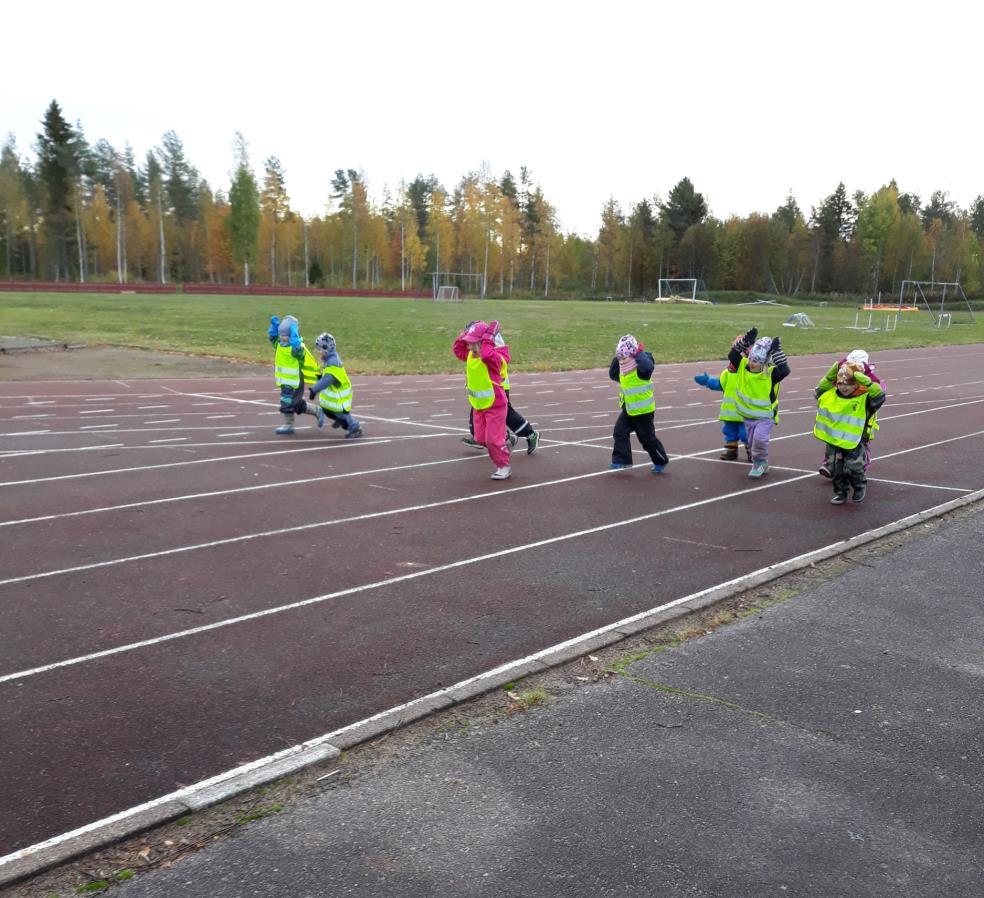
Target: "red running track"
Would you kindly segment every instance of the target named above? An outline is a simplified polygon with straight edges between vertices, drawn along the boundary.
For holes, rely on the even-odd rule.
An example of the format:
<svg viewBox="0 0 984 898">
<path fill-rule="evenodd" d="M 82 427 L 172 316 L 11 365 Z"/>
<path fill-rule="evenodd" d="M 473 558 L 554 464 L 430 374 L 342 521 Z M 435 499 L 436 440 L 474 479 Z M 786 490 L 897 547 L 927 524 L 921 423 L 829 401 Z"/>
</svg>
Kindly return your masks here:
<svg viewBox="0 0 984 898">
<path fill-rule="evenodd" d="M 543 433 L 538 454 L 515 453 L 511 480 L 491 482 L 492 463 L 461 444 L 467 409 L 461 376 L 356 378 L 356 414 L 364 420 L 365 440 L 345 441 L 337 430 L 303 427 L 290 439 L 272 435 L 279 419 L 271 379 L 6 384 L 0 388 L 0 735 L 0 857 L 343 726 L 620 619 L 984 488 L 984 351 L 968 347 L 884 353 L 875 360 L 888 388 L 866 502 L 830 507 L 831 484 L 814 474 L 823 452 L 811 433 L 815 406 L 811 390 L 831 359 L 794 357 L 771 450 L 771 471 L 760 484 L 746 478 L 747 464 L 719 461 L 718 395 L 692 383 L 703 364 L 661 366 L 656 371 L 657 430 L 673 459 L 665 475 L 652 476 L 645 455 L 631 472 L 608 472 L 617 390 L 604 371 L 512 375 L 514 403 Z"/>
</svg>

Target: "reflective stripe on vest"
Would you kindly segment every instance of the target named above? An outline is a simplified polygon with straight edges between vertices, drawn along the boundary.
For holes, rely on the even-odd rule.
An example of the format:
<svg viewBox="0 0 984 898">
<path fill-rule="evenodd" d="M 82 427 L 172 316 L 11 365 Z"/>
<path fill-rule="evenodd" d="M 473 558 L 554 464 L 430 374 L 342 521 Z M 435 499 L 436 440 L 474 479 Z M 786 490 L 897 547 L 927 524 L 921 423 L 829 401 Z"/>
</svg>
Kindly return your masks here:
<svg viewBox="0 0 984 898">
<path fill-rule="evenodd" d="M 627 374 L 620 374 L 619 380 L 621 388 L 619 396 L 620 402 L 630 416 L 643 414 L 655 411 L 655 403 L 653 389 L 651 381 L 642 380 L 635 369 Z"/>
<path fill-rule="evenodd" d="M 754 373 L 747 370 L 747 358 L 742 358 L 736 375 L 735 402 L 738 413 L 745 419 L 763 419 L 771 417 L 778 423 L 778 402 L 779 386 L 775 385 L 775 399 L 771 398 L 773 386 L 771 378 L 772 366 L 765 368 L 762 372 Z"/>
<path fill-rule="evenodd" d="M 300 365 L 298 360 L 292 355 L 290 346 L 277 345 L 275 360 L 275 374 L 277 386 L 287 386 L 296 387 L 300 386 Z"/>
<path fill-rule="evenodd" d="M 337 366 L 326 366 L 322 374 L 331 374 L 339 381 L 339 385 L 334 387 L 328 387 L 319 392 L 318 397 L 321 407 L 334 412 L 347 412 L 351 410 L 354 393 L 351 382 L 344 368 Z"/>
<path fill-rule="evenodd" d="M 737 374 L 726 369 L 721 372 L 719 380 L 723 389 L 724 397 L 720 405 L 719 420 L 726 421 L 742 421 L 744 417 L 738 412 L 735 399 L 737 384 Z"/>
<path fill-rule="evenodd" d="M 301 376 L 303 372 L 305 383 L 312 384 L 318 379 L 319 365 L 307 348 L 302 342 L 302 347 L 304 355 L 303 360 L 298 360 L 292 353 L 291 346 L 283 346 L 278 344 L 275 357 L 275 375 L 277 385 L 299 387 L 301 383 Z"/>
<path fill-rule="evenodd" d="M 470 353 L 466 362 L 466 385 L 469 402 L 476 410 L 483 410 L 492 406 L 495 398 L 493 383 L 487 365 L 478 357 Z"/>
<path fill-rule="evenodd" d="M 861 442 L 866 421 L 866 394 L 846 398 L 839 395 L 835 388 L 821 395 L 814 428 L 814 435 L 819 439 L 839 448 L 852 449 Z"/>
<path fill-rule="evenodd" d="M 503 361 L 501 370 L 502 384 L 502 389 L 508 392 L 510 388 L 508 376 L 508 364 Z"/>
</svg>

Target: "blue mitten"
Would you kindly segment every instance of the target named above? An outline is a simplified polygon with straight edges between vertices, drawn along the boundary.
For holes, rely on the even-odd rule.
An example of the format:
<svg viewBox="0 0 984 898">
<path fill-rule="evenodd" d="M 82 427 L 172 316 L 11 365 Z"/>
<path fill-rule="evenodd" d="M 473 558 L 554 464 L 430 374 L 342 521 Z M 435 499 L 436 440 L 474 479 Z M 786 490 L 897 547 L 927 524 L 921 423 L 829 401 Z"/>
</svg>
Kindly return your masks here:
<svg viewBox="0 0 984 898">
<path fill-rule="evenodd" d="M 701 374 L 694 376 L 694 381 L 700 385 L 707 386 L 710 380 L 709 376 L 706 371 Z"/>
<path fill-rule="evenodd" d="M 268 330 L 268 337 L 272 340 L 276 340 L 278 337 L 280 320 L 278 316 L 272 316 L 270 322 L 270 326 Z"/>
<path fill-rule="evenodd" d="M 290 345 L 293 350 L 298 350 L 302 347 L 302 342 L 298 331 L 296 323 L 292 322 L 290 329 Z"/>
</svg>

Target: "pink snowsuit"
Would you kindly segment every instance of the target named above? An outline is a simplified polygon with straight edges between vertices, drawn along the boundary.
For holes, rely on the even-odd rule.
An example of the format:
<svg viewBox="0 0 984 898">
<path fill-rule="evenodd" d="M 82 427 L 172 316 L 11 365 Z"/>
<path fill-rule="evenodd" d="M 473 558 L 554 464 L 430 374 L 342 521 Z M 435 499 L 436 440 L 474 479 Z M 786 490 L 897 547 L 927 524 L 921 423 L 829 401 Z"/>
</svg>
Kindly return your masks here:
<svg viewBox="0 0 984 898">
<path fill-rule="evenodd" d="M 502 365 L 510 361 L 509 345 L 496 346 L 491 331 L 487 331 L 480 342 L 480 359 L 487 367 L 493 386 L 494 398 L 492 406 L 486 409 L 473 409 L 474 437 L 477 442 L 486 446 L 491 460 L 497 468 L 508 467 L 510 459 L 509 449 L 506 440 L 506 417 L 508 406 L 508 398 L 502 387 Z M 469 352 L 463 333 L 453 343 L 453 352 L 461 361 L 467 361 Z"/>
</svg>

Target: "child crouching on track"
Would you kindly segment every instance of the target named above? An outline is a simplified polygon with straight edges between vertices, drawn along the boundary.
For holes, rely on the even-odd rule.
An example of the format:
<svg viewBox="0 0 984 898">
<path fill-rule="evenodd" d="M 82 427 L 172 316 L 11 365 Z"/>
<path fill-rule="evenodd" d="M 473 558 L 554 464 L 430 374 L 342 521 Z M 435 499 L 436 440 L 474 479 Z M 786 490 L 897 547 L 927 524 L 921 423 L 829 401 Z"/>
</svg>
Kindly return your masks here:
<svg viewBox="0 0 984 898">
<path fill-rule="evenodd" d="M 752 467 L 748 474 L 749 478 L 758 479 L 768 471 L 769 446 L 772 429 L 779 419 L 778 402 L 780 383 L 790 372 L 786 357 L 781 347 L 780 338 L 757 337 L 757 329 L 752 328 L 743 336 L 737 339 L 729 351 L 729 362 L 735 369 L 735 405 L 745 424 L 751 455 Z M 743 354 L 747 349 L 747 357 Z"/>
<path fill-rule="evenodd" d="M 346 438 L 357 438 L 363 434 L 360 422 L 350 414 L 354 397 L 354 393 L 351 381 L 337 352 L 336 341 L 332 334 L 326 332 L 319 335 L 314 344 L 320 358 L 322 369 L 321 377 L 310 388 L 309 396 L 311 400 L 317 399 L 321 407 L 318 412 L 319 426 L 323 426 L 325 417 L 332 419 L 332 428 L 346 428 Z"/>
<path fill-rule="evenodd" d="M 506 436 L 507 399 L 503 388 L 504 370 L 510 359 L 509 347 L 505 343 L 497 347 L 495 339 L 496 322 L 491 326 L 483 321 L 476 321 L 460 333 L 452 347 L 455 356 L 466 363 L 466 385 L 468 397 L 473 410 L 474 435 L 477 442 L 485 446 L 496 469 L 490 477 L 494 480 L 507 480 L 511 473 L 509 448 Z"/>
<path fill-rule="evenodd" d="M 275 373 L 276 383 L 280 388 L 280 411 L 285 420 L 274 432 L 279 435 L 294 434 L 295 414 L 308 414 L 318 416 L 318 409 L 303 400 L 305 384 L 312 384 L 319 378 L 319 367 L 313 356 L 304 344 L 298 332 L 299 323 L 295 317 L 288 315 L 282 319 L 273 315 L 268 331 L 268 337 L 275 350 Z M 324 417 L 319 417 L 318 427 L 322 426 Z"/>
<path fill-rule="evenodd" d="M 819 395 L 814 434 L 832 450 L 831 474 L 834 493 L 830 504 L 841 505 L 846 502 L 848 489 L 852 488 L 852 499 L 856 504 L 864 499 L 866 491 L 865 457 L 867 440 L 872 419 L 885 400 L 885 394 L 881 384 L 865 373 L 861 362 L 843 364 L 837 372 L 834 386 L 829 386 Z"/>
<path fill-rule="evenodd" d="M 874 365 L 870 364 L 869 354 L 860 348 L 852 351 L 845 357 L 834 363 L 815 388 L 815 398 L 819 400 L 821 395 L 834 387 L 840 368 L 846 364 L 856 367 L 860 365 L 865 375 L 871 378 L 873 382 L 879 384 L 884 392 L 885 385 L 875 373 Z M 870 450 L 870 442 L 879 428 L 876 412 L 871 418 L 865 438 L 864 466 L 865 472 L 870 464 L 871 459 Z M 822 477 L 832 478 L 832 471 L 833 447 L 828 443 L 824 443 L 825 451 L 824 459 L 818 470 Z"/>
<path fill-rule="evenodd" d="M 629 437 L 634 432 L 652 461 L 651 473 L 660 474 L 670 461 L 663 445 L 656 435 L 654 425 L 655 401 L 651 380 L 655 366 L 654 358 L 630 333 L 619 338 L 609 372 L 610 378 L 620 384 L 619 400 L 620 413 L 614 427 L 613 436 L 614 444 L 610 469 L 627 469 L 633 465 L 632 450 Z"/>
</svg>

